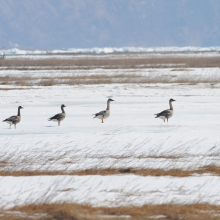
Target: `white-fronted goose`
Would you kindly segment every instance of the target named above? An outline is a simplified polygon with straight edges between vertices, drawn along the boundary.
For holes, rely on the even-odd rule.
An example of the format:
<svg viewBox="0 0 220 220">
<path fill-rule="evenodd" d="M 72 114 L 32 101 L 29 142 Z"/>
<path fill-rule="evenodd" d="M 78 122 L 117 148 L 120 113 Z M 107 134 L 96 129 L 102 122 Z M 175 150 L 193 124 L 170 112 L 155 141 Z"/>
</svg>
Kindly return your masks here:
<svg viewBox="0 0 220 220">
<path fill-rule="evenodd" d="M 18 124 L 21 120 L 20 109 L 23 109 L 23 107 L 21 106 L 18 107 L 18 112 L 17 116 L 12 116 L 2 121 L 7 123 L 10 124 L 10 129 L 11 127 L 11 125 L 14 124 L 14 128 L 16 129 L 16 124 Z"/>
<path fill-rule="evenodd" d="M 107 101 L 107 106 L 106 110 L 102 111 L 98 113 L 94 114 L 96 116 L 93 118 L 97 118 L 102 120 L 101 124 L 102 123 L 104 123 L 103 119 L 107 119 L 110 115 L 110 102 L 115 100 L 109 98 Z"/>
<path fill-rule="evenodd" d="M 168 121 L 168 119 L 172 117 L 173 113 L 173 109 L 172 102 L 177 100 L 171 99 L 169 101 L 170 109 L 166 110 L 163 111 L 157 114 L 154 114 L 157 116 L 154 118 L 159 118 L 165 121 L 167 118 L 167 123 Z"/>
<path fill-rule="evenodd" d="M 47 120 L 50 121 L 58 122 L 58 126 L 60 126 L 60 122 L 65 119 L 66 114 L 64 110 L 64 107 L 66 107 L 63 103 L 61 106 L 62 113 L 57 114 Z"/>
</svg>

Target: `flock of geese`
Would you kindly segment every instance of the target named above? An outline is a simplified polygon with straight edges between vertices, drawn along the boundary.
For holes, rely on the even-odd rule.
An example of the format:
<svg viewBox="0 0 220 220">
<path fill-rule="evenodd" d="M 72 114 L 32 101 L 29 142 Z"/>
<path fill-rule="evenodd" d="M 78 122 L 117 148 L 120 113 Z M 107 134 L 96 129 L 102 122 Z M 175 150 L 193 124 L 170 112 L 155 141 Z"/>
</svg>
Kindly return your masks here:
<svg viewBox="0 0 220 220">
<path fill-rule="evenodd" d="M 176 100 L 173 99 L 170 99 L 169 101 L 170 109 L 165 110 L 159 113 L 155 114 L 157 116 L 154 118 L 159 118 L 165 121 L 166 119 L 168 123 L 168 119 L 172 117 L 173 113 L 173 109 L 172 102 Z M 109 98 L 107 101 L 107 106 L 106 110 L 98 112 L 99 113 L 93 114 L 95 115 L 94 118 L 97 118 L 102 120 L 101 123 L 104 123 L 104 119 L 107 119 L 110 115 L 110 102 L 114 101 L 113 99 Z M 20 110 L 24 108 L 21 106 L 18 107 L 18 112 L 17 116 L 12 116 L 2 121 L 10 124 L 10 129 L 12 124 L 14 124 L 14 128 L 16 129 L 16 124 L 17 124 L 21 121 L 21 117 Z M 61 106 L 62 113 L 59 113 L 48 119 L 48 121 L 51 121 L 58 122 L 58 126 L 60 126 L 60 122 L 65 119 L 66 115 L 65 110 L 64 112 L 64 107 L 66 107 L 63 103 Z"/>
</svg>

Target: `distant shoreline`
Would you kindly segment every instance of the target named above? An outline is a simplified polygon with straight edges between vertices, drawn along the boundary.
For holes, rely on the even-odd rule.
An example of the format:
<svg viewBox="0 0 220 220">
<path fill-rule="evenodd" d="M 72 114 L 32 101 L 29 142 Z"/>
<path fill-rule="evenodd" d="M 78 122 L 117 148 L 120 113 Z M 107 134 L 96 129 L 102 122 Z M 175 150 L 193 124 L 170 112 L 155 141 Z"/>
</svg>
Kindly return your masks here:
<svg viewBox="0 0 220 220">
<path fill-rule="evenodd" d="M 92 55 L 113 54 L 122 54 L 143 53 L 196 53 L 208 53 L 206 52 L 213 53 L 220 52 L 220 47 L 216 46 L 214 47 L 151 47 L 147 48 L 141 47 L 123 47 L 119 48 L 115 47 L 93 48 L 81 48 L 59 49 L 37 50 L 33 49 L 21 48 L 0 48 L 0 55 L 6 55 L 4 56 L 15 55 L 83 55 L 89 55 L 94 54 Z"/>
</svg>

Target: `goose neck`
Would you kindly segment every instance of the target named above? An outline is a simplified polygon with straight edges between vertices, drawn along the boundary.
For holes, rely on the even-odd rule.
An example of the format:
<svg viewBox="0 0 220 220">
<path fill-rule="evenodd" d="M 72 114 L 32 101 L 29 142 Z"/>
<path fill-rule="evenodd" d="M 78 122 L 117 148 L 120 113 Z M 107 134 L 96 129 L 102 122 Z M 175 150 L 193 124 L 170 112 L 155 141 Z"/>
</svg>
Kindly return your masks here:
<svg viewBox="0 0 220 220">
<path fill-rule="evenodd" d="M 172 101 L 169 101 L 170 109 L 171 110 L 173 110 Z"/>
<path fill-rule="evenodd" d="M 18 112 L 17 116 L 20 116 L 20 108 L 18 108 Z"/>
<path fill-rule="evenodd" d="M 65 107 L 61 106 L 62 113 L 65 113 L 64 108 Z"/>
<path fill-rule="evenodd" d="M 107 106 L 106 110 L 110 110 L 110 101 L 108 99 L 107 104 Z"/>
</svg>

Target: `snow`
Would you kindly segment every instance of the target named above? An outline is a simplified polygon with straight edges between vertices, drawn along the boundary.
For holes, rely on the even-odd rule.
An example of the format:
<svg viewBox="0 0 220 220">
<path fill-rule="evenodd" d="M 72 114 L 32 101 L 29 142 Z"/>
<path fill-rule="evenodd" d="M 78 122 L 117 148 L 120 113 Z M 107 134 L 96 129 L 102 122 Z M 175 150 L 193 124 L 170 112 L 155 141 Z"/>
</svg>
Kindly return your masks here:
<svg viewBox="0 0 220 220">
<path fill-rule="evenodd" d="M 210 82 L 220 80 L 220 68 L 194 68 L 186 69 L 182 68 L 150 69 L 139 68 L 133 69 L 108 69 L 96 68 L 98 69 L 83 70 L 85 69 L 57 70 L 42 69 L 36 70 L 14 70 L 0 69 L 0 76 L 3 77 L 7 76 L 14 77 L 24 77 L 33 78 L 34 81 L 37 78 L 42 79 L 42 77 L 47 77 L 55 79 L 58 77 L 66 77 L 89 76 L 113 76 L 118 75 L 123 77 L 123 75 L 129 75 L 138 82 L 139 79 L 140 84 L 144 79 L 140 77 L 148 77 L 153 79 L 160 78 L 160 77 L 172 83 L 178 81 L 186 81 L 189 79 L 193 82 Z M 135 89 L 146 86 L 151 86 L 146 84 L 131 85 L 133 86 L 125 85 L 130 89 L 135 88 Z M 157 84 L 152 86 L 152 91 L 155 88 L 162 86 Z M 176 89 L 178 93 L 181 89 L 181 87 L 181 85 L 176 86 L 176 84 L 172 84 L 172 86 L 180 87 L 180 89 Z M 139 89 L 133 92 L 135 96 L 139 93 Z M 195 91 L 198 86 L 192 88 L 196 88 L 191 91 Z M 217 86 L 219 85 L 213 85 L 214 89 Z M 210 86 L 205 84 L 203 87 Z M 166 87 L 166 84 L 162 85 Z M 206 92 L 211 92 L 207 90 Z M 108 85 L 105 86 L 108 88 Z M 107 89 L 107 93 L 109 92 Z"/>
<path fill-rule="evenodd" d="M 98 54 L 105 53 L 103 54 L 115 53 L 119 53 L 140 52 L 214 52 L 219 52 L 220 51 L 220 47 L 219 46 L 207 47 L 195 47 L 189 46 L 187 47 L 151 47 L 147 48 L 141 47 L 126 47 L 118 48 L 114 47 L 94 48 L 73 48 L 57 50 L 58 49 L 52 50 L 28 50 L 16 48 L 4 49 L 0 49 L 0 54 L 11 55 L 19 55 L 44 54 L 60 54 L 69 53 L 73 54 L 84 53 Z"/>
<path fill-rule="evenodd" d="M 0 139 L 2 144 L 0 151 L 2 156 L 1 160 L 10 161 L 6 167 L 0 167 L 0 170 L 14 171 L 19 170 L 62 170 L 69 171 L 96 168 L 122 168 L 133 167 L 138 169 L 145 168 L 157 168 L 170 169 L 174 168 L 189 169 L 195 169 L 207 165 L 219 164 L 220 138 L 218 132 L 220 117 L 218 110 L 220 106 L 220 93 L 219 86 L 214 87 L 206 84 L 192 85 L 154 84 L 150 85 L 144 84 L 113 84 L 111 85 L 91 85 L 40 87 L 25 87 L 21 90 L 0 90 L 1 100 L 0 108 L 2 120 L 17 113 L 17 108 L 20 104 L 25 108 L 21 110 L 22 119 L 16 130 L 8 129 L 9 125 L 5 123 L 0 124 L 2 132 Z M 155 119 L 154 114 L 168 108 L 168 102 L 169 98 L 174 98 L 174 116 L 166 123 L 159 119 Z M 93 114 L 106 108 L 107 97 L 113 97 L 115 101 L 111 103 L 111 115 L 102 125 L 98 119 L 93 119 Z M 61 103 L 66 105 L 66 119 L 61 124 L 59 128 L 56 123 L 47 121 L 48 118 L 60 112 Z M 162 158 L 153 158 L 157 156 Z"/>
<path fill-rule="evenodd" d="M 175 168 L 193 170 L 209 165 L 220 165 L 220 138 L 219 134 L 220 118 L 220 84 L 201 83 L 192 85 L 188 84 L 140 84 L 125 84 L 61 86 L 43 87 L 38 86 L 28 87 L 8 86 L 0 85 L 0 104 L 1 120 L 16 114 L 18 105 L 25 107 L 21 111 L 21 122 L 17 125 L 17 129 L 9 129 L 9 125 L 5 123 L 0 123 L 1 134 L 0 139 L 0 171 L 63 171 L 71 171 L 106 168 L 158 168 L 167 170 Z M 206 202 L 212 204 L 219 204 L 220 198 L 219 183 L 220 177 L 209 174 L 181 178 L 166 176 L 157 177 L 149 176 L 144 177 L 132 175 L 88 176 L 58 176 L 0 177 L 0 207 L 9 207 L 30 203 L 51 202 L 61 201 L 79 203 L 89 203 L 95 206 L 104 205 L 112 206 L 175 203 L 183 203 Z M 67 74 L 114 74 L 114 71 L 98 69 L 84 72 L 78 70 L 61 72 L 37 71 L 24 71 L 20 73 L 40 77 L 45 73 L 58 75 Z M 168 102 L 170 98 L 175 99 L 173 117 L 166 123 L 159 119 L 155 119 L 154 114 L 168 108 Z M 108 96 L 116 101 L 111 103 L 111 115 L 102 125 L 99 120 L 93 118 L 92 114 L 105 109 Z M 202 77 L 218 76 L 219 69 L 214 68 L 206 69 L 193 69 L 184 73 Z M 66 117 L 59 128 L 56 123 L 47 121 L 48 118 L 60 112 L 61 103 L 66 105 Z M 170 71 L 173 69 L 158 69 L 158 74 L 175 74 L 180 77 L 184 71 Z M 18 71 L 9 71 L 1 70 L 0 75 L 20 75 Z M 140 74 L 150 74 L 145 70 L 140 70 Z M 12 90 L 1 90 L 8 88 Z"/>
<path fill-rule="evenodd" d="M 62 202 L 87 204 L 91 204 L 94 206 L 122 206 L 133 205 L 140 206 L 146 204 L 158 204 L 181 203 L 189 204 L 199 202 L 201 203 L 220 204 L 220 191 L 219 187 L 220 181 L 220 177 L 209 176 L 197 177 L 172 178 L 170 177 L 144 177 L 132 175 L 104 176 L 94 175 L 96 176 L 44 176 L 22 177 L 2 177 L 0 180 L 0 187 L 1 191 L 0 204 L 0 208 L 10 208 L 16 205 L 18 206 L 33 203 Z"/>
</svg>

